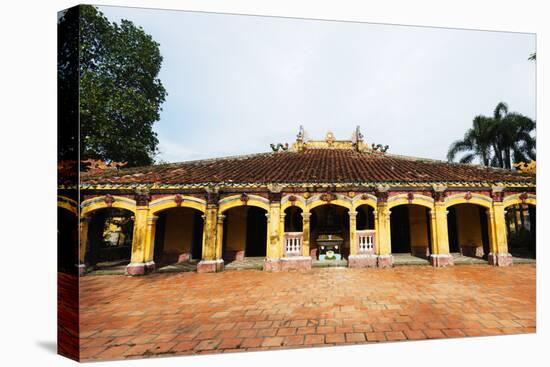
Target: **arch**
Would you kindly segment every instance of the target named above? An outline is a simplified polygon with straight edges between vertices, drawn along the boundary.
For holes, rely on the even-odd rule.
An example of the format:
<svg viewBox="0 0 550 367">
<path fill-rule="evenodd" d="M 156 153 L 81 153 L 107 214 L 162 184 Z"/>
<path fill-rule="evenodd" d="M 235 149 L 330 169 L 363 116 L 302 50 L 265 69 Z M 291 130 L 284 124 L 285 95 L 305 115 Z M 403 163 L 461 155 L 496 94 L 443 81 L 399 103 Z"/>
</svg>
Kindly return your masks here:
<svg viewBox="0 0 550 367">
<path fill-rule="evenodd" d="M 447 207 L 447 227 L 449 250 L 452 253 L 459 253 L 467 257 L 482 258 L 486 258 L 490 252 L 491 240 L 491 216 L 492 210 L 490 206 L 481 204 L 475 200 L 466 200 L 462 197 L 459 202 Z"/>
<path fill-rule="evenodd" d="M 242 260 L 246 257 L 264 257 L 267 255 L 268 239 L 268 226 L 267 209 L 256 205 L 234 205 L 225 209 L 224 214 L 222 237 L 222 257 L 228 263 L 234 260 Z"/>
<path fill-rule="evenodd" d="M 158 267 L 191 260 L 200 260 L 202 257 L 202 250 L 204 227 L 203 211 L 197 208 L 187 205 L 173 206 L 169 201 L 155 206 L 153 217 L 158 219 L 153 220 L 155 228 L 153 242 L 153 260 Z"/>
<path fill-rule="evenodd" d="M 413 193 L 413 198 L 409 200 L 409 194 L 400 194 L 393 196 L 389 197 L 387 201 L 388 205 L 388 209 L 398 206 L 403 205 L 417 205 L 425 207 L 429 209 L 433 209 L 434 205 L 434 199 L 431 197 L 425 195 Z"/>
<path fill-rule="evenodd" d="M 57 206 L 61 208 L 63 208 L 71 212 L 76 215 L 78 215 L 78 206 L 77 201 L 74 200 L 64 196 L 58 195 Z"/>
<path fill-rule="evenodd" d="M 303 215 L 304 211 L 301 207 L 297 206 L 289 206 L 281 213 L 284 213 L 284 219 L 283 232 L 303 232 Z"/>
<path fill-rule="evenodd" d="M 336 198 L 335 200 L 327 201 L 321 199 L 322 194 L 317 194 L 307 199 L 306 204 L 306 211 L 309 212 L 317 207 L 324 205 L 335 205 L 343 207 L 350 211 L 354 211 L 353 210 L 352 202 L 350 198 L 344 195 L 340 194 L 334 194 Z"/>
<path fill-rule="evenodd" d="M 399 203 L 391 206 L 390 221 L 390 244 L 392 253 L 407 253 L 420 258 L 427 259 L 433 251 L 433 242 L 434 242 L 430 212 L 434 206 L 429 205 L 426 200 L 419 199 L 417 202 L 400 197 L 393 203 Z"/>
<path fill-rule="evenodd" d="M 367 205 L 371 207 L 375 210 L 376 210 L 377 204 L 377 199 L 375 195 L 369 194 L 359 194 L 361 195 L 356 195 L 352 200 L 352 209 L 355 210 L 360 206 L 363 205 Z"/>
<path fill-rule="evenodd" d="M 288 208 L 293 206 L 301 208 L 305 213 L 306 209 L 306 200 L 303 196 L 290 194 L 290 195 L 286 195 L 282 197 L 281 204 L 281 211 L 283 212 Z M 290 201 L 290 200 L 291 195 L 292 196 L 296 197 L 296 199 L 294 202 Z"/>
<path fill-rule="evenodd" d="M 219 213 L 223 213 L 229 209 L 240 206 L 253 206 L 261 208 L 265 210 L 269 213 L 269 200 L 261 196 L 255 195 L 248 195 L 248 201 L 244 202 L 241 199 L 242 195 L 232 195 L 222 199 L 218 202 L 219 206 Z"/>
<path fill-rule="evenodd" d="M 135 214 L 136 210 L 136 204 L 135 200 L 120 196 L 116 196 L 112 195 L 113 202 L 109 205 L 106 200 L 106 196 L 100 196 L 89 199 L 83 201 L 81 205 L 81 216 L 85 216 L 99 209 L 108 208 L 114 208 L 125 209 L 130 211 Z"/>
<path fill-rule="evenodd" d="M 79 250 L 83 252 L 80 255 L 86 267 L 90 269 L 109 269 L 114 270 L 123 267 L 129 263 L 131 258 L 132 244 L 132 240 L 134 236 L 135 212 L 129 209 L 120 207 L 119 205 L 115 206 L 113 201 L 113 205 L 109 206 L 104 203 L 101 206 L 87 212 L 85 216 L 91 220 L 88 223 L 85 227 L 86 232 L 84 235 L 86 239 L 86 244 Z M 101 205 L 96 203 L 97 206 Z"/>
<path fill-rule="evenodd" d="M 181 201 L 176 200 L 176 195 L 170 195 L 151 201 L 149 205 L 150 210 L 153 215 L 157 215 L 158 213 L 168 209 L 182 207 L 192 208 L 204 213 L 206 208 L 206 201 L 199 198 L 194 197 L 190 196 L 180 195 Z"/>
<path fill-rule="evenodd" d="M 473 204 L 482 206 L 488 209 L 491 209 L 493 201 L 492 198 L 486 195 L 482 195 L 477 193 L 470 192 L 471 196 L 471 199 L 466 199 L 465 196 L 468 192 L 463 192 L 465 193 L 460 193 L 449 196 L 445 199 L 445 207 L 448 208 L 455 205 L 462 204 Z"/>
<path fill-rule="evenodd" d="M 524 194 L 520 193 L 516 193 L 518 194 L 514 194 L 507 196 L 505 196 L 503 200 L 503 204 L 505 208 L 512 205 L 517 204 L 522 204 L 535 205 L 536 207 L 536 195 L 528 193 L 527 194 L 527 198 L 524 200 L 520 197 Z"/>
</svg>

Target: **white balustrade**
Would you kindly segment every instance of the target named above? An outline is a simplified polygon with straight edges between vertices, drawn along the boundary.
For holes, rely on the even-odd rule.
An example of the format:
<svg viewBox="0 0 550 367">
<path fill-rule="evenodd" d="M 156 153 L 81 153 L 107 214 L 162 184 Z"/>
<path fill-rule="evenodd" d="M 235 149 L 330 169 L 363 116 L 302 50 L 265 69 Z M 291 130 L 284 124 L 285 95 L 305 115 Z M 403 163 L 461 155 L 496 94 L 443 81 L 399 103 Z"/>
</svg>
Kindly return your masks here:
<svg viewBox="0 0 550 367">
<path fill-rule="evenodd" d="M 375 254 L 375 230 L 361 230 L 356 232 L 356 234 L 358 241 L 358 253 L 363 254 Z"/>
<path fill-rule="evenodd" d="M 302 249 L 302 232 L 285 232 L 284 238 L 285 242 L 285 256 L 300 256 Z"/>
</svg>

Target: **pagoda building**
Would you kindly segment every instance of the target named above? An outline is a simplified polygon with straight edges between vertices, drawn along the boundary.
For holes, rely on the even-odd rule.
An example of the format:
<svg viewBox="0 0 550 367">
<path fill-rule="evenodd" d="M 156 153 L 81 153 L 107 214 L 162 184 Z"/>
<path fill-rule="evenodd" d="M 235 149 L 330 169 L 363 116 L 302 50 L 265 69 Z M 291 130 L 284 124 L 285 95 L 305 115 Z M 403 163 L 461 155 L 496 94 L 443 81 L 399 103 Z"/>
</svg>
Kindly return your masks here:
<svg viewBox="0 0 550 367">
<path fill-rule="evenodd" d="M 514 262 L 509 250 L 510 224 L 506 212 L 512 208 L 535 229 L 536 175 L 517 171 L 389 154 L 387 146 L 366 143 L 358 127 L 351 140 L 337 140 L 330 131 L 323 140 L 308 140 L 302 127 L 293 145 L 271 144 L 272 152 L 124 169 L 115 169 L 80 174 L 80 203 L 60 195 L 59 205 L 77 214 L 80 220 L 79 266 L 83 269 L 91 263 L 127 258 L 126 272 L 132 275 L 147 274 L 161 263 L 196 261 L 198 273 L 222 271 L 228 262 L 250 258 L 261 258 L 263 270 L 309 269 L 315 262 L 342 263 L 350 267 L 392 267 L 396 254 L 406 254 L 423 259 L 437 267 L 453 265 L 454 254 L 479 258 L 492 265 L 507 266 Z"/>
</svg>

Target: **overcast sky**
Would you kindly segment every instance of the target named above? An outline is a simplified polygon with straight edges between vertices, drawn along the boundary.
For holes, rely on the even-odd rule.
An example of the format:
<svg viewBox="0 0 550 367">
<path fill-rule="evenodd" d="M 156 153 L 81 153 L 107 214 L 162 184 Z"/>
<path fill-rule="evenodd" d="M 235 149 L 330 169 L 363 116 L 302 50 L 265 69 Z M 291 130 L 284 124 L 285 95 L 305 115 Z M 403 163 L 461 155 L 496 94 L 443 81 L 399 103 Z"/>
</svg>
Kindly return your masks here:
<svg viewBox="0 0 550 367">
<path fill-rule="evenodd" d="M 337 139 L 349 139 L 356 125 L 360 125 L 366 142 L 388 144 L 392 153 L 444 160 L 449 144 L 462 137 L 477 114 L 491 115 L 497 102 L 507 102 L 510 109 L 535 119 L 535 63 L 526 59 L 535 51 L 535 34 L 478 31 L 248 16 L 101 6 L 100 10 L 112 21 L 127 19 L 140 26 L 158 42 L 164 59 L 159 76 L 168 92 L 160 120 L 154 126 L 159 138 L 160 159 L 171 162 L 270 151 L 269 143 L 293 142 L 301 123 L 311 139 L 323 138 L 328 130 L 333 131 Z"/>
</svg>

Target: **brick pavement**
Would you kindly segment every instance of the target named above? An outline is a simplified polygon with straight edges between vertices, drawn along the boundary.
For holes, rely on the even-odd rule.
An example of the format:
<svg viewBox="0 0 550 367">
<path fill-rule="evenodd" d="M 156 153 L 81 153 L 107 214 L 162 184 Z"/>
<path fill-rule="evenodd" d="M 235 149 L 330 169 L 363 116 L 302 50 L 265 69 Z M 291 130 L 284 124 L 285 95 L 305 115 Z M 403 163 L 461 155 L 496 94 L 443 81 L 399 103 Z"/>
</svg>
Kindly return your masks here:
<svg viewBox="0 0 550 367">
<path fill-rule="evenodd" d="M 535 333 L 535 265 L 525 265 L 501 268 L 483 265 L 469 265 L 444 268 L 420 267 L 400 267 L 389 269 L 322 268 L 303 272 L 284 272 L 272 273 L 250 270 L 200 274 L 194 273 L 154 274 L 142 277 L 106 276 L 86 276 L 81 278 L 81 360 L 94 360 L 227 352 L 409 340 L 523 333 Z"/>
</svg>

